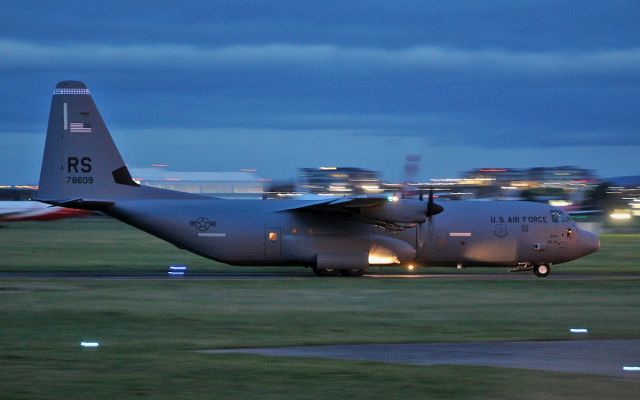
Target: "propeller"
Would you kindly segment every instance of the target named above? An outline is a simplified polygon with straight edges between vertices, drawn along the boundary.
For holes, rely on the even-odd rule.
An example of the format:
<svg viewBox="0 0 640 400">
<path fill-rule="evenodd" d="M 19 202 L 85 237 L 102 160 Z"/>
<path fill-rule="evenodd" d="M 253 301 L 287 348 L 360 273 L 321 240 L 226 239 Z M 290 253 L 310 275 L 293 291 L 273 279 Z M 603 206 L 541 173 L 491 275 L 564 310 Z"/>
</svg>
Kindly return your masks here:
<svg viewBox="0 0 640 400">
<path fill-rule="evenodd" d="M 427 208 L 426 215 L 430 220 L 432 216 L 440 213 L 444 210 L 442 206 L 439 205 L 434 203 L 433 190 L 433 188 L 430 188 L 429 192 Z"/>
<path fill-rule="evenodd" d="M 430 186 L 429 191 L 428 200 L 426 214 L 429 222 L 430 236 L 432 227 L 431 220 L 432 216 L 440 213 L 444 210 L 442 206 L 434 203 L 433 188 Z M 422 247 L 424 242 L 423 229 L 423 223 L 420 223 L 417 230 L 417 238 L 418 246 Z M 424 201 L 423 191 L 419 191 L 419 201 Z"/>
</svg>

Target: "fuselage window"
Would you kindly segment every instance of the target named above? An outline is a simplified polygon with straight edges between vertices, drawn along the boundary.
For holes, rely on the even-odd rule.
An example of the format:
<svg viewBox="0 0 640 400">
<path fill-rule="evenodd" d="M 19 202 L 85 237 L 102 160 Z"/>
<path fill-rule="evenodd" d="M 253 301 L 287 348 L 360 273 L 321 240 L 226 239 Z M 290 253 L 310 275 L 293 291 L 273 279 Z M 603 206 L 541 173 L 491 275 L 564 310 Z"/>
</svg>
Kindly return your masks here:
<svg viewBox="0 0 640 400">
<path fill-rule="evenodd" d="M 571 228 L 567 228 L 566 231 L 566 235 L 568 239 L 571 239 L 573 235 L 573 230 Z"/>
</svg>

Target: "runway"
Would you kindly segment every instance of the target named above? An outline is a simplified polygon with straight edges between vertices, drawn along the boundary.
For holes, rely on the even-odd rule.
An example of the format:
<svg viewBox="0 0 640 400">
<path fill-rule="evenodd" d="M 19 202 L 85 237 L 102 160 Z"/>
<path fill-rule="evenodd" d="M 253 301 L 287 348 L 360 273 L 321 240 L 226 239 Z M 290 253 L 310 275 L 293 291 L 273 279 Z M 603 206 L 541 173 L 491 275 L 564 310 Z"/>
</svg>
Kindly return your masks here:
<svg viewBox="0 0 640 400">
<path fill-rule="evenodd" d="M 640 371 L 629 369 L 640 366 L 640 340 L 583 340 L 561 341 L 441 343 L 423 344 L 391 344 L 314 346 L 204 350 L 199 352 L 210 354 L 253 354 L 280 357 L 304 357 L 367 361 L 415 365 L 461 365 L 527 369 L 571 373 L 640 378 Z"/>
<path fill-rule="evenodd" d="M 308 270 L 297 269 L 292 271 L 280 272 L 188 272 L 183 275 L 170 275 L 166 272 L 0 272 L 0 279 L 64 280 L 68 279 L 91 280 L 290 280 L 313 279 L 327 280 L 338 279 L 386 279 L 390 280 L 399 279 L 451 280 L 458 281 L 550 281 L 557 280 L 568 281 L 609 280 L 640 280 L 640 274 L 553 274 L 545 278 L 539 278 L 533 275 L 530 271 L 526 272 L 497 274 L 443 273 L 430 274 L 424 273 L 400 274 L 370 273 L 362 277 L 318 277 Z"/>
<path fill-rule="evenodd" d="M 6 279 L 63 280 L 68 279 L 91 280 L 284 280 L 317 279 L 323 280 L 340 279 L 408 279 L 446 280 L 465 281 L 525 281 L 529 280 L 540 281 L 566 280 L 573 281 L 600 280 L 640 280 L 640 275 L 618 274 L 582 274 L 578 275 L 570 274 L 557 274 L 544 278 L 539 278 L 528 272 L 496 274 L 445 273 L 429 274 L 414 273 L 410 274 L 397 274 L 371 273 L 361 277 L 318 277 L 309 271 L 300 269 L 295 271 L 279 272 L 188 272 L 183 275 L 170 275 L 166 272 L 0 272 L 0 279 Z"/>
</svg>

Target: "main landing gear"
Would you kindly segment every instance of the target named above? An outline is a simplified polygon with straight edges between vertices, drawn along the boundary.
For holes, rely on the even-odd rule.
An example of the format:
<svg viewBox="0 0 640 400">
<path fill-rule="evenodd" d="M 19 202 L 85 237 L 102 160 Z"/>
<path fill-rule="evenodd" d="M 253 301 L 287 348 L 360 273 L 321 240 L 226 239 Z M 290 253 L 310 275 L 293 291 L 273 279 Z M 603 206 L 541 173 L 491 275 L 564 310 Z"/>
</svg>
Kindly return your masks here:
<svg viewBox="0 0 640 400">
<path fill-rule="evenodd" d="M 541 265 L 536 265 L 533 269 L 535 275 L 539 277 L 546 277 L 550 274 L 551 270 L 550 265 L 546 264 L 539 264 Z"/>
<path fill-rule="evenodd" d="M 345 276 L 358 277 L 363 275 L 367 272 L 367 268 L 352 268 L 348 269 L 326 268 L 322 268 L 312 267 L 313 272 L 318 276 L 338 276 L 339 274 Z"/>
<path fill-rule="evenodd" d="M 367 268 L 353 268 L 349 269 L 340 269 L 340 274 L 344 276 L 358 277 L 362 276 L 367 272 Z"/>
</svg>

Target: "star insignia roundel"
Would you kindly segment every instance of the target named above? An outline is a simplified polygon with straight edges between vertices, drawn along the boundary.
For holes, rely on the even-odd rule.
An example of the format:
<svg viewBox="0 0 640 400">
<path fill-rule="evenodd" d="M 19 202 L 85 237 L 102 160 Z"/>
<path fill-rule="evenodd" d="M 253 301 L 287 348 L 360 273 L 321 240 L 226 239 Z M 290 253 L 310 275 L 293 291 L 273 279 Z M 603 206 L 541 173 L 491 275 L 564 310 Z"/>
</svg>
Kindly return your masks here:
<svg viewBox="0 0 640 400">
<path fill-rule="evenodd" d="M 195 224 L 196 228 L 200 231 L 205 231 L 209 229 L 211 225 L 211 222 L 205 217 L 199 217 L 199 218 L 195 220 Z"/>
</svg>

